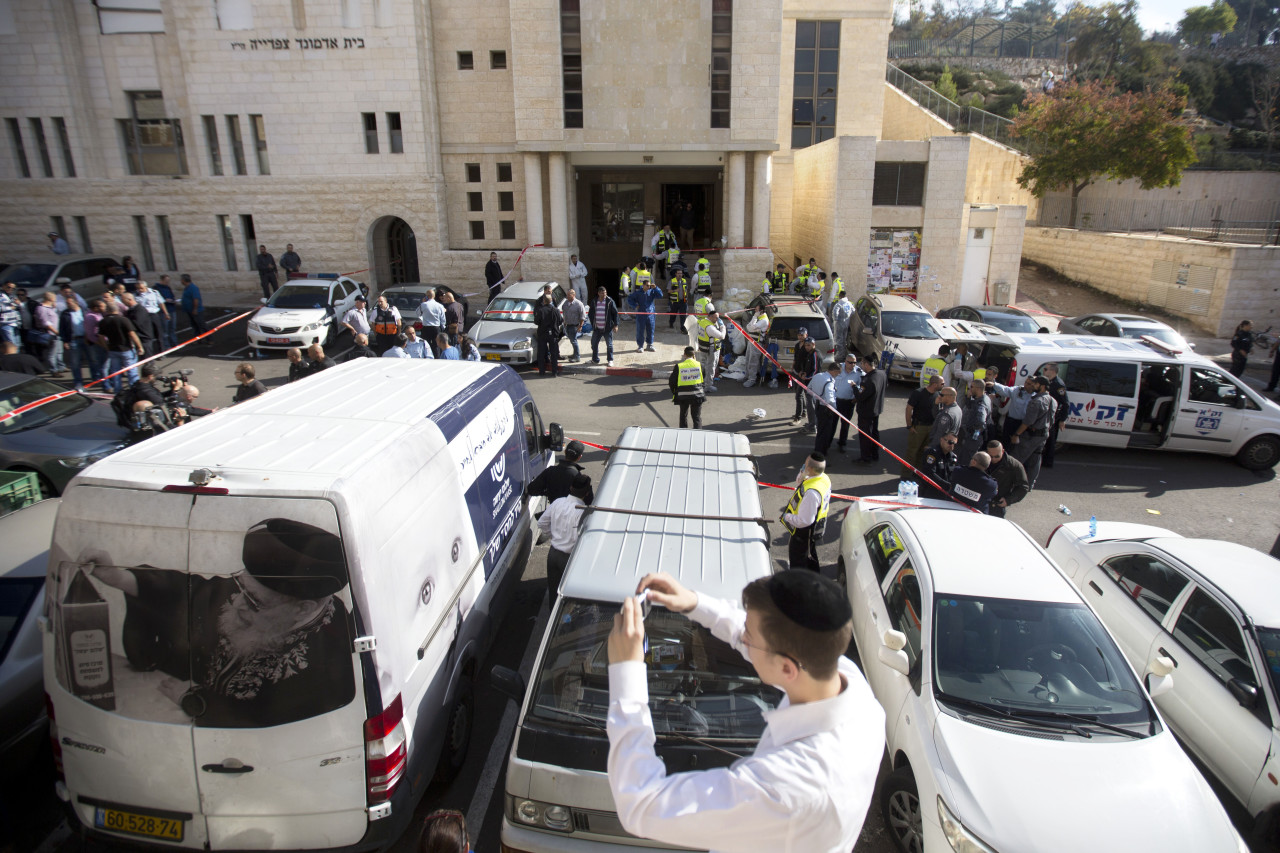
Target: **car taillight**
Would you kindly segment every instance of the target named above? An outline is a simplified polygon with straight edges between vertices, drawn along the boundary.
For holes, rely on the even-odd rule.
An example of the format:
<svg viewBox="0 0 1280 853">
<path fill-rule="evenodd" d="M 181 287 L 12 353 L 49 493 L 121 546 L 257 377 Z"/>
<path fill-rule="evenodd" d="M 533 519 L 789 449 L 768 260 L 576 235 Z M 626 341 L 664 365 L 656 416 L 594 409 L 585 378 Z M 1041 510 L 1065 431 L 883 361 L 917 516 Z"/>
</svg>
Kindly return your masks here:
<svg viewBox="0 0 1280 853">
<path fill-rule="evenodd" d="M 1018 367 L 1016 357 L 1011 364 L 1007 380 L 1005 384 L 1012 387 L 1016 383 Z"/>
<path fill-rule="evenodd" d="M 167 485 L 162 488 L 162 492 L 173 493 L 178 493 L 200 495 L 211 495 L 224 496 L 230 494 L 229 489 L 224 487 L 213 487 L 190 485 Z"/>
<path fill-rule="evenodd" d="M 62 752 L 58 737 L 53 701 L 47 692 L 44 696 L 47 716 L 49 721 L 49 734 L 57 776 L 60 781 L 65 781 Z"/>
<path fill-rule="evenodd" d="M 385 802 L 391 798 L 404 772 L 406 761 L 405 731 L 403 723 L 402 697 L 398 694 L 383 712 L 365 722 L 367 799 L 369 805 Z"/>
<path fill-rule="evenodd" d="M 1051 542 L 1053 537 L 1064 525 L 1060 524 L 1053 529 L 1046 540 L 1045 547 L 1047 549 Z"/>
<path fill-rule="evenodd" d="M 421 331 L 424 325 L 419 321 L 414 321 L 413 325 L 416 331 Z"/>
</svg>

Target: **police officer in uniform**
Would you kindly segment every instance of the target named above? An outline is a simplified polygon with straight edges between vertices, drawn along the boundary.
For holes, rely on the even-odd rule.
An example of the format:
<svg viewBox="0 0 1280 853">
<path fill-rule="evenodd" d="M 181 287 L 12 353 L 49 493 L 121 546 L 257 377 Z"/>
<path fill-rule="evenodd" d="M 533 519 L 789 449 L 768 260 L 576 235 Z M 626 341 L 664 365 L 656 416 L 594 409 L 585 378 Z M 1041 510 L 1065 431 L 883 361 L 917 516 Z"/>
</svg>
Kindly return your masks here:
<svg viewBox="0 0 1280 853">
<path fill-rule="evenodd" d="M 940 437 L 939 442 L 926 450 L 920 468 L 921 472 L 940 487 L 940 491 L 927 483 L 920 483 L 921 496 L 926 497 L 943 499 L 950 490 L 954 471 L 957 465 L 957 459 L 954 452 L 959 437 L 954 433 L 946 433 Z"/>
<path fill-rule="evenodd" d="M 692 412 L 693 428 L 702 429 L 701 410 L 705 397 L 703 368 L 695 357 L 695 349 L 687 346 L 684 350 L 684 359 L 675 365 L 669 377 L 669 383 L 674 401 L 679 406 L 679 428 L 688 428 L 689 416 Z"/>
<path fill-rule="evenodd" d="M 976 451 L 967 465 L 954 471 L 950 494 L 952 498 L 985 514 L 989 513 L 991 502 L 998 490 L 998 483 L 986 473 L 991 461 L 989 455 L 984 451 Z"/>
<path fill-rule="evenodd" d="M 1056 404 L 1047 392 L 1049 382 L 1043 375 L 1034 377 L 1036 393 L 1028 403 L 1023 422 L 1010 438 L 1012 445 L 1011 452 L 1025 467 L 1030 488 L 1034 489 L 1041 465 L 1043 449 L 1046 445 L 1055 414 Z"/>
<path fill-rule="evenodd" d="M 671 271 L 671 276 L 668 286 L 669 312 L 669 329 L 674 328 L 678 316 L 682 324 L 686 313 L 690 290 L 690 285 L 682 265 L 675 265 Z"/>
<path fill-rule="evenodd" d="M 1047 440 L 1042 455 L 1041 467 L 1050 468 L 1054 467 L 1054 459 L 1056 444 L 1060 430 L 1065 428 L 1070 414 L 1068 392 L 1064 382 L 1058 377 L 1058 364 L 1050 363 L 1043 366 L 1041 370 L 1044 377 L 1048 382 L 1048 394 L 1054 401 L 1057 407 Z"/>
<path fill-rule="evenodd" d="M 816 548 L 824 533 L 831 494 L 831 480 L 825 473 L 825 457 L 815 451 L 808 456 L 802 469 L 796 478 L 797 486 L 781 517 L 781 522 L 791 535 L 789 546 L 789 568 L 821 571 Z"/>
</svg>

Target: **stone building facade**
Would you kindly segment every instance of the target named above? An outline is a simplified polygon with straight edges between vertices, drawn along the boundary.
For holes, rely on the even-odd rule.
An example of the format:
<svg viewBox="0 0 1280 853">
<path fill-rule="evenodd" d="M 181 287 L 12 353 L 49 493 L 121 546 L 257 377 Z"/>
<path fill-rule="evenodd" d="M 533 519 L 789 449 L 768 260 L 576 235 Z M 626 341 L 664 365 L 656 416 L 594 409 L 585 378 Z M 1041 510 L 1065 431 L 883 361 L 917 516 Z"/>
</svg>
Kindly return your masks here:
<svg viewBox="0 0 1280 853">
<path fill-rule="evenodd" d="M 307 271 L 356 273 L 376 288 L 402 281 L 437 281 L 478 292 L 491 249 L 508 267 L 525 246 L 524 277 L 564 279 L 570 253 L 578 253 L 600 283 L 615 285 L 618 270 L 639 258 L 655 225 L 680 226 L 678 208 L 693 205 L 693 249 L 710 249 L 723 284 L 756 287 L 770 258 L 795 266 L 813 256 L 857 294 L 884 234 L 915 231 L 915 283 L 943 308 L 962 294 L 971 200 L 982 194 L 969 141 L 942 129 L 920 136 L 892 132 L 902 96 L 883 81 L 892 9 L 888 0 L 668 0 L 659 7 L 622 0 L 126 0 L 0 0 L 0 133 L 0 252 L 5 260 L 39 258 L 47 252 L 45 232 L 62 231 L 74 249 L 133 256 L 147 270 L 189 273 L 210 287 L 257 289 L 252 259 L 260 242 L 278 257 L 293 242 Z M 1019 199 L 998 199 L 999 220 L 1004 246 L 1022 244 Z M 1011 271 L 982 265 L 982 279 L 1016 276 L 1016 259 Z M 891 179 L 905 184 L 891 205 L 881 204 Z"/>
</svg>

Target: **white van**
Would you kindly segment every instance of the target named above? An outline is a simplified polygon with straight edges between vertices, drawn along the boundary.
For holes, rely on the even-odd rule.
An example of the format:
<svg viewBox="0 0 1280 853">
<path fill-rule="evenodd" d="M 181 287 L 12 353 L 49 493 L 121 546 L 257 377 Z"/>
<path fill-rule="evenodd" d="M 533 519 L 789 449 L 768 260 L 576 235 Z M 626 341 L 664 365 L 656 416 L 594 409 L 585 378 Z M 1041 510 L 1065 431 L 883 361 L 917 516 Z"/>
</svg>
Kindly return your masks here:
<svg viewBox="0 0 1280 853">
<path fill-rule="evenodd" d="M 746 436 L 719 432 L 631 427 L 624 431 L 609 461 L 560 584 L 527 690 L 516 673 L 495 668 L 495 684 L 523 701 L 508 764 L 501 841 L 508 853 L 604 853 L 630 847 L 663 847 L 628 834 L 620 824 L 607 779 L 608 635 L 622 599 L 633 594 L 643 574 L 665 570 L 696 591 L 736 600 L 748 582 L 771 573 L 768 531 L 762 523 L 755 469 Z M 655 606 L 646 621 L 649 698 L 657 738 L 656 751 L 670 772 L 728 766 L 737 756 L 751 754 L 766 724 L 761 713 L 777 706 L 783 693 L 761 682 L 744 656 L 686 617 Z"/>
<path fill-rule="evenodd" d="M 540 416 L 522 381 L 509 368 L 469 363 L 361 358 L 152 439 L 87 468 L 64 492 L 50 555 L 44 643 L 45 679 L 64 779 L 57 787 L 82 834 L 115 845 L 130 839 L 190 849 L 381 849 L 400 836 L 433 773 L 456 771 L 468 751 L 475 670 L 495 633 L 531 545 L 531 513 L 523 489 L 553 458 Z"/>
<path fill-rule="evenodd" d="M 1151 337 L 1136 340 L 1085 335 L 1010 335 L 1019 349 L 1013 371 L 1016 383 L 1040 372 L 1046 363 L 1056 363 L 1068 391 L 1070 412 L 1066 428 L 1060 433 L 1059 442 L 1107 447 L 1157 449 L 1233 455 L 1244 468 L 1258 470 L 1274 467 L 1280 459 L 1280 407 L 1212 361 L 1194 353 L 1177 350 Z"/>
</svg>

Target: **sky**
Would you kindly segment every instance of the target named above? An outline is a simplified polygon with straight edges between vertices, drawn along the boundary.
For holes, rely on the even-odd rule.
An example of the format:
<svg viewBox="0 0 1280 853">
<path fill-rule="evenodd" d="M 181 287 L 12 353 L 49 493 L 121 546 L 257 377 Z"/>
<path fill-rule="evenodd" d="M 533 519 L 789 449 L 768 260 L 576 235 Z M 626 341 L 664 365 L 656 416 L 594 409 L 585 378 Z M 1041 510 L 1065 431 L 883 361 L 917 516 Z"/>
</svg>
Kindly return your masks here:
<svg viewBox="0 0 1280 853">
<path fill-rule="evenodd" d="M 1140 0 L 1137 17 L 1140 25 L 1148 35 L 1154 31 L 1170 31 L 1175 29 L 1187 8 L 1202 5 L 1211 5 L 1212 0 Z"/>
</svg>

